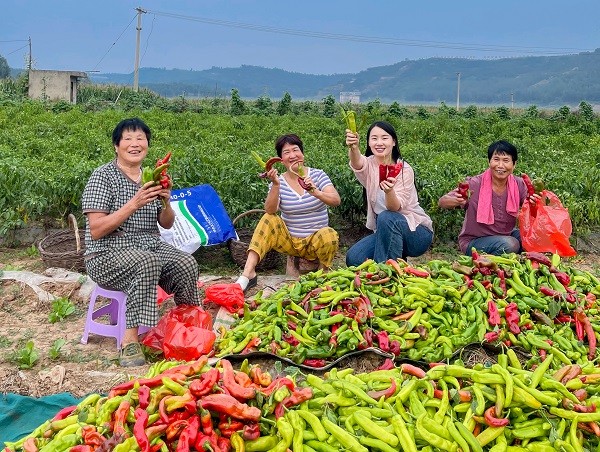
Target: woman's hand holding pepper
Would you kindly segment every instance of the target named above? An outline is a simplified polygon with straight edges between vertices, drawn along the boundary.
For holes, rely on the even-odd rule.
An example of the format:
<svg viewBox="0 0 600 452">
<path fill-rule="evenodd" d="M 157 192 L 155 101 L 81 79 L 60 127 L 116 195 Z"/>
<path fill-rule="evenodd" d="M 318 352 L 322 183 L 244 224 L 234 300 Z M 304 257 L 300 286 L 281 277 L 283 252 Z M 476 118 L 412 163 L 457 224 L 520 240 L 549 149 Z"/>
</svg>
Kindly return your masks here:
<svg viewBox="0 0 600 452">
<path fill-rule="evenodd" d="M 379 184 L 379 187 L 383 190 L 385 194 L 392 192 L 398 178 L 394 177 L 389 177 L 383 181 Z"/>
<path fill-rule="evenodd" d="M 277 169 L 273 168 L 266 173 L 266 177 L 270 180 L 272 184 L 278 186 L 280 185 L 279 176 Z"/>
<path fill-rule="evenodd" d="M 142 186 L 131 200 L 134 205 L 136 210 L 141 208 L 155 200 L 159 197 L 162 190 L 164 189 L 159 185 L 155 185 L 155 183 L 151 181 L 152 182 L 148 182 Z"/>
<path fill-rule="evenodd" d="M 346 145 L 354 150 L 359 150 L 359 137 L 357 133 L 353 133 L 350 129 L 346 129 Z"/>
<path fill-rule="evenodd" d="M 535 205 L 538 201 L 542 199 L 541 195 L 538 193 L 534 193 L 527 198 L 530 204 Z"/>
<path fill-rule="evenodd" d="M 448 209 L 460 207 L 462 208 L 467 204 L 468 199 L 461 195 L 458 188 L 457 188 L 449 192 L 441 198 L 439 203 L 440 207 Z"/>
</svg>

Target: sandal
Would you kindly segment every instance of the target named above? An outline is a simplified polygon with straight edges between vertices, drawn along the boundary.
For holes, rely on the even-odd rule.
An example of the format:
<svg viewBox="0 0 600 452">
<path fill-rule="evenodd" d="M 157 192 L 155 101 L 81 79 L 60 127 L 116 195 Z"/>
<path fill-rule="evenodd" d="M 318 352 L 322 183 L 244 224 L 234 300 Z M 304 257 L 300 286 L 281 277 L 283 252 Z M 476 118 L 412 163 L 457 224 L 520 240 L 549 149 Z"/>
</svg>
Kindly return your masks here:
<svg viewBox="0 0 600 452">
<path fill-rule="evenodd" d="M 236 280 L 236 284 L 240 285 L 244 293 L 244 294 L 249 290 L 257 285 L 257 275 L 250 279 L 242 275 Z"/>
<path fill-rule="evenodd" d="M 140 343 L 135 342 L 124 345 L 120 352 L 119 362 L 120 366 L 125 367 L 143 366 L 146 362 Z"/>
</svg>

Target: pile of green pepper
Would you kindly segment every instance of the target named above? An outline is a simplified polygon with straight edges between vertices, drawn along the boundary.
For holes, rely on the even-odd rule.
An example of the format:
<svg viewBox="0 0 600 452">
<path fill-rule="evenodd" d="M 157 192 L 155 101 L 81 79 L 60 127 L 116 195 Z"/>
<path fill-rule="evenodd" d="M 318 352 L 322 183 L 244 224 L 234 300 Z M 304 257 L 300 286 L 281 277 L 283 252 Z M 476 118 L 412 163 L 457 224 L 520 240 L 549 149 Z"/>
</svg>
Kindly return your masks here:
<svg viewBox="0 0 600 452">
<path fill-rule="evenodd" d="M 480 255 L 475 252 L 472 256 L 462 256 L 456 261 L 433 260 L 417 268 L 401 260 L 378 263 L 369 260 L 357 267 L 342 268 L 326 273 L 319 271 L 311 273 L 265 297 L 260 293 L 248 303 L 231 329 L 222 333 L 216 342 L 217 356 L 258 351 L 269 352 L 307 366 L 321 367 L 353 350 L 376 347 L 397 357 L 436 362 L 449 358 L 457 350 L 470 343 L 483 341 L 521 347 L 535 354 L 533 364 L 545 357 L 549 351 L 566 361 L 585 362 L 596 358 L 596 333 L 600 328 L 596 297 L 600 295 L 600 280 L 592 272 L 577 269 L 561 261 L 559 257 L 535 253 L 514 254 L 501 256 Z"/>
<path fill-rule="evenodd" d="M 563 366 L 557 371 L 551 371 L 555 357 L 550 355 L 534 370 L 523 369 L 513 349 L 508 349 L 507 353 L 498 355 L 496 363 L 467 368 L 459 364 L 437 364 L 426 371 L 405 362 L 389 369 L 357 374 L 352 368 L 332 369 L 321 378 L 313 374 L 280 375 L 276 378 L 245 361 L 237 371 L 224 359 L 216 367 L 208 366 L 206 356 L 193 363 L 162 362 L 146 378 L 136 379 L 113 387 L 106 398 L 94 393 L 76 406 L 66 408 L 19 441 L 4 445 L 6 451 L 171 451 L 256 452 L 265 451 L 286 452 L 393 451 L 506 452 L 581 452 L 600 448 L 600 368 L 592 364 Z"/>
</svg>

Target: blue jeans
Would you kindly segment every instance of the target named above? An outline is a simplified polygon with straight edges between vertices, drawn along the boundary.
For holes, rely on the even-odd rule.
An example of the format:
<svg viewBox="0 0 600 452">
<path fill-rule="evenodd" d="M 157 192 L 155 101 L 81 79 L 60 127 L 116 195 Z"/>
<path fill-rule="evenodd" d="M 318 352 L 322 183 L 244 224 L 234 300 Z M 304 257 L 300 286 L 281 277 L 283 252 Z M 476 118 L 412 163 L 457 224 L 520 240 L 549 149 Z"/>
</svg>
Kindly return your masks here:
<svg viewBox="0 0 600 452">
<path fill-rule="evenodd" d="M 388 259 L 393 259 L 419 256 L 426 252 L 433 240 L 433 232 L 420 224 L 414 232 L 410 230 L 405 216 L 400 213 L 386 210 L 378 215 L 376 223 L 376 232 L 360 240 L 349 249 L 346 256 L 346 266 L 358 266 L 367 259 L 372 259 L 377 262 L 384 262 Z"/>
<path fill-rule="evenodd" d="M 474 239 L 469 244 L 465 252 L 466 255 L 471 255 L 471 248 L 490 254 L 497 255 L 512 253 L 521 253 L 522 251 L 520 233 L 519 229 L 514 229 L 509 236 L 498 235 L 496 236 L 487 236 Z"/>
</svg>

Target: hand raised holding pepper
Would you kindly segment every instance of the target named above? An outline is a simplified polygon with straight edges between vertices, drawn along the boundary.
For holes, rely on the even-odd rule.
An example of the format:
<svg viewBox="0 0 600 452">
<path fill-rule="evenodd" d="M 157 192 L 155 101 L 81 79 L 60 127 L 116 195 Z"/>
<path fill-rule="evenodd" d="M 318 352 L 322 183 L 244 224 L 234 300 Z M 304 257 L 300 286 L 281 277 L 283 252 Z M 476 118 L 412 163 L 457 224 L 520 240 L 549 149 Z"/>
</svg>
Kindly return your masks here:
<svg viewBox="0 0 600 452">
<path fill-rule="evenodd" d="M 276 168 L 271 168 L 270 170 L 265 173 L 265 177 L 270 180 L 271 183 L 275 186 L 279 186 L 280 184 L 279 178 L 279 174 Z"/>
<path fill-rule="evenodd" d="M 358 148 L 359 144 L 359 138 L 358 133 L 353 133 L 350 129 L 346 129 L 346 145 L 349 147 L 354 148 Z"/>
</svg>

